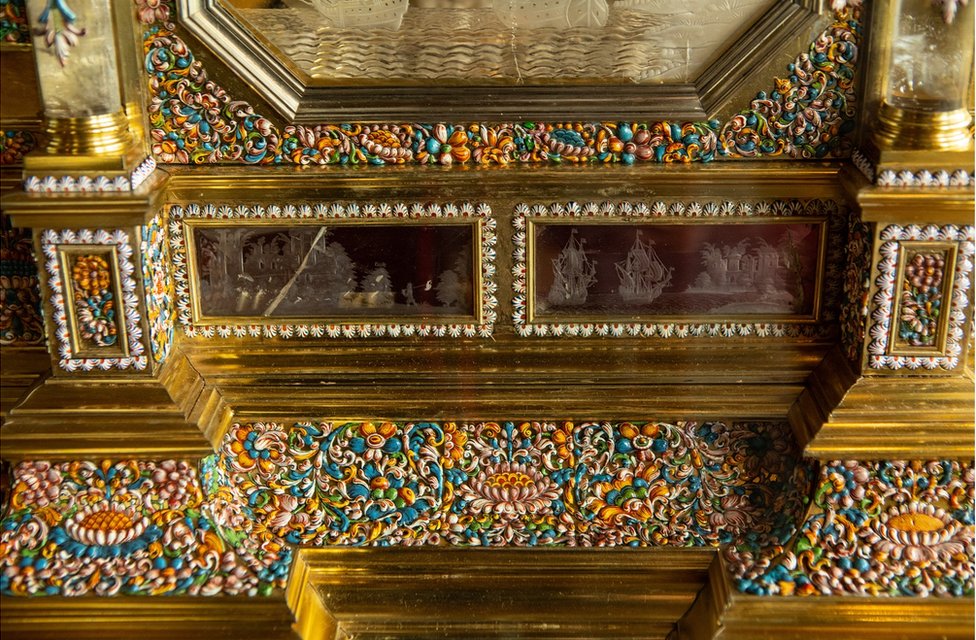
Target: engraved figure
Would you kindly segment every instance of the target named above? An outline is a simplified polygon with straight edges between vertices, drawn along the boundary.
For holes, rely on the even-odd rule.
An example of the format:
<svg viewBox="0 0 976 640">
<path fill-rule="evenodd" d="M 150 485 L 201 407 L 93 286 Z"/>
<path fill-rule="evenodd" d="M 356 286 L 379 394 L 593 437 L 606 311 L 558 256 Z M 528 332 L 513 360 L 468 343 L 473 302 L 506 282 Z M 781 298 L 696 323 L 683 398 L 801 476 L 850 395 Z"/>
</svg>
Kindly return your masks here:
<svg viewBox="0 0 976 640">
<path fill-rule="evenodd" d="M 620 281 L 618 293 L 625 302 L 646 304 L 655 300 L 670 283 L 672 278 L 673 268 L 667 268 L 653 248 L 653 240 L 642 241 L 640 229 L 636 233 L 635 242 L 628 253 L 625 260 L 614 264 Z"/>
<path fill-rule="evenodd" d="M 574 228 L 566 245 L 557 257 L 552 260 L 554 276 L 554 280 L 547 297 L 550 303 L 554 305 L 580 305 L 585 303 L 588 295 L 588 290 L 596 281 L 597 262 L 588 258 L 583 247 L 585 240 L 577 238 L 577 230 Z"/>
</svg>

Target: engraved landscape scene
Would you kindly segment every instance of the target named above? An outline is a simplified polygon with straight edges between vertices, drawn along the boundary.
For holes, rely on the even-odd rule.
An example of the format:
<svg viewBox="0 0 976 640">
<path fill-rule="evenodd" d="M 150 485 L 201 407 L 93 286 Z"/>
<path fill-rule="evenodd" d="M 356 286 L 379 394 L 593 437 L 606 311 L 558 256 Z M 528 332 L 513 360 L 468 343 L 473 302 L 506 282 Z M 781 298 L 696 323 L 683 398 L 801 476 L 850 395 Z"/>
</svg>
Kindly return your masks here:
<svg viewBox="0 0 976 640">
<path fill-rule="evenodd" d="M 815 312 L 815 294 L 820 240 L 819 223 L 788 224 L 772 223 L 732 225 L 659 225 L 635 224 L 593 225 L 536 224 L 533 265 L 535 314 L 540 316 L 584 314 L 602 314 L 634 316 L 812 316 Z"/>
<path fill-rule="evenodd" d="M 284 227 L 201 226 L 193 229 L 200 312 L 205 317 L 376 317 L 473 316 L 472 226 L 468 225 L 320 225 Z"/>
</svg>

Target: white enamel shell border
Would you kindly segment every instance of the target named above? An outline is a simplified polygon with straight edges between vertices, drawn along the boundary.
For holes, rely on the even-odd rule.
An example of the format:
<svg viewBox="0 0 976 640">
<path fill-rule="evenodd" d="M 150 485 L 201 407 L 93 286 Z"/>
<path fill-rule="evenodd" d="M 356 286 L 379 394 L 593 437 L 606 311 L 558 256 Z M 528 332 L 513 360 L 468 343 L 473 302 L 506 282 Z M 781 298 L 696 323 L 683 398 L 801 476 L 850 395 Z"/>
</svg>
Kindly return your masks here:
<svg viewBox="0 0 976 640">
<path fill-rule="evenodd" d="M 464 203 L 443 204 L 421 203 L 316 204 L 256 206 L 238 206 L 194 205 L 171 207 L 169 225 L 176 293 L 177 317 L 187 337 L 224 338 L 352 338 L 429 336 L 442 337 L 491 337 L 497 314 L 497 285 L 495 280 L 496 222 L 487 203 Z M 238 220 L 271 219 L 291 220 L 368 219 L 477 218 L 481 229 L 482 323 L 446 324 L 433 322 L 413 323 L 279 323 L 257 324 L 193 324 L 192 319 L 186 245 L 182 222 L 193 218 Z"/>
<path fill-rule="evenodd" d="M 959 169 L 952 171 L 943 169 L 939 170 L 931 170 L 921 169 L 916 171 L 908 170 L 897 171 L 891 170 L 885 170 L 878 174 L 873 164 L 863 153 L 855 149 L 851 157 L 852 162 L 870 182 L 882 187 L 905 188 L 932 188 L 965 187 L 976 184 L 976 175 L 964 169 Z"/>
<path fill-rule="evenodd" d="M 881 258 L 879 262 L 875 282 L 878 288 L 872 300 L 871 320 L 868 349 L 870 367 L 874 369 L 938 369 L 953 370 L 959 365 L 965 333 L 966 311 L 973 269 L 974 243 L 974 226 L 890 225 L 881 231 Z M 947 241 L 959 243 L 948 323 L 947 341 L 944 356 L 901 356 L 888 353 L 891 326 L 897 286 L 898 258 L 901 252 L 901 241 Z"/>
<path fill-rule="evenodd" d="M 152 158 L 146 158 L 128 177 L 122 176 L 111 178 L 104 176 L 62 176 L 58 177 L 48 176 L 44 177 L 30 176 L 25 179 L 23 184 L 25 191 L 35 193 L 67 193 L 71 192 L 92 193 L 130 192 L 136 189 L 152 174 L 156 167 L 156 161 Z"/>
<path fill-rule="evenodd" d="M 612 322 L 527 323 L 527 303 L 526 218 L 576 217 L 581 218 L 621 217 L 656 219 L 679 218 L 713 218 L 719 220 L 737 217 L 782 217 L 827 216 L 828 233 L 821 318 L 827 320 L 834 318 L 841 277 L 842 232 L 838 233 L 846 224 L 839 216 L 839 204 L 829 200 L 784 200 L 762 201 L 683 202 L 571 202 L 546 205 L 521 203 L 516 205 L 513 217 L 513 320 L 516 333 L 521 336 L 584 337 L 649 337 L 672 338 L 703 337 L 821 337 L 830 332 L 827 323 L 805 324 L 757 322 L 667 323 Z"/>
<path fill-rule="evenodd" d="M 144 370 L 149 362 L 142 341 L 141 321 L 136 290 L 135 270 L 131 260 L 133 251 L 127 233 L 122 230 L 85 229 L 57 231 L 49 228 L 42 233 L 41 245 L 45 260 L 59 352 L 59 366 L 68 372 L 119 369 Z M 95 249 L 100 246 L 115 245 L 118 258 L 118 270 L 122 295 L 120 319 L 125 318 L 129 352 L 129 357 L 92 358 L 74 358 L 71 347 L 70 333 L 73 329 L 69 325 L 65 304 L 65 287 L 69 286 L 61 272 L 58 256 L 58 245 L 77 245 L 90 245 Z"/>
</svg>

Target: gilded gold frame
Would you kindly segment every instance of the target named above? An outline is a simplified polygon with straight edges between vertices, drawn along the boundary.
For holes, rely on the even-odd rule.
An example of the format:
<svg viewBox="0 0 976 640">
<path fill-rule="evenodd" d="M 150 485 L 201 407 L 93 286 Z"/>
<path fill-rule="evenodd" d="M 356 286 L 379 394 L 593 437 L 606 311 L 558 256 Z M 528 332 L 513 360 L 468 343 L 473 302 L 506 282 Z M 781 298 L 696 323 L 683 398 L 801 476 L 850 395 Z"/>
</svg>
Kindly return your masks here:
<svg viewBox="0 0 976 640">
<path fill-rule="evenodd" d="M 958 244 L 954 242 L 903 241 L 899 242 L 898 266 L 895 284 L 896 292 L 891 315 L 892 319 L 887 352 L 890 355 L 915 356 L 943 356 L 946 352 L 949 324 L 949 317 L 952 311 L 952 300 L 955 283 L 956 262 L 958 253 Z M 940 292 L 942 296 L 943 303 L 937 326 L 935 347 L 915 347 L 898 345 L 898 331 L 902 308 L 902 288 L 908 253 L 910 251 L 916 252 L 925 250 L 944 252 L 946 256 L 943 281 Z"/>
<path fill-rule="evenodd" d="M 645 218 L 630 216 L 607 216 L 599 219 L 560 217 L 545 217 L 526 215 L 526 254 L 525 258 L 526 282 L 526 325 L 538 322 L 556 323 L 569 322 L 593 322 L 597 320 L 611 322 L 712 323 L 746 323 L 769 322 L 789 324 L 815 324 L 822 319 L 823 280 L 827 249 L 827 229 L 829 221 L 826 216 L 745 218 Z M 799 223 L 815 224 L 818 228 L 816 274 L 812 315 L 765 314 L 735 315 L 628 315 L 602 311 L 587 313 L 567 314 L 551 313 L 540 319 L 535 314 L 536 287 L 535 280 L 537 251 L 535 245 L 536 225 L 565 225 L 584 226 L 623 225 L 630 224 L 675 226 L 680 225 L 733 224 L 737 225 L 760 224 L 795 224 Z"/>
<path fill-rule="evenodd" d="M 62 274 L 62 294 L 68 319 L 70 347 L 74 358 L 129 357 L 129 352 L 126 316 L 122 294 L 120 273 L 118 263 L 117 245 L 59 245 L 57 248 L 58 264 Z M 82 254 L 102 255 L 111 266 L 112 282 L 112 293 L 115 299 L 117 342 L 116 347 L 87 347 L 81 342 L 71 275 L 72 259 Z"/>
</svg>

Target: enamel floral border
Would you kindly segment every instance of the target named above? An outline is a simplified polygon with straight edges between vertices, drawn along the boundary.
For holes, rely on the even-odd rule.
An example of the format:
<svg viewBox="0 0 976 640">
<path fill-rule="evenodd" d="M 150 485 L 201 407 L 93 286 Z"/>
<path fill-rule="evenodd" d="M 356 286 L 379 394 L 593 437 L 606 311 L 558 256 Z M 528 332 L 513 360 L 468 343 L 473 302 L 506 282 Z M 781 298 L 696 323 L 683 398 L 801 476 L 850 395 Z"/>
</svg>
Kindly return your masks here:
<svg viewBox="0 0 976 640">
<path fill-rule="evenodd" d="M 971 462 L 943 460 L 921 461 L 830 461 L 823 466 L 816 481 L 812 508 L 787 546 L 779 549 L 773 546 L 747 553 L 730 546 L 725 551 L 735 587 L 741 592 L 763 596 L 971 597 L 974 592 L 974 514 L 976 473 Z"/>
<path fill-rule="evenodd" d="M 860 34 L 860 2 L 835 3 L 834 20 L 787 68 L 788 77 L 776 80 L 771 92 L 760 91 L 752 102 L 725 124 L 718 122 L 624 122 L 396 123 L 374 124 L 355 123 L 279 126 L 208 78 L 205 68 L 175 31 L 173 0 L 136 0 L 138 17 L 143 26 L 143 46 L 150 99 L 148 109 L 153 155 L 163 164 L 245 163 L 250 164 L 443 164 L 519 164 L 545 162 L 670 163 L 709 162 L 719 155 L 734 157 L 785 156 L 796 158 L 844 157 L 851 150 L 848 135 L 854 128 L 855 100 L 854 80 Z"/>
<path fill-rule="evenodd" d="M 944 226 L 890 225 L 881 231 L 880 238 L 882 242 L 875 283 L 877 290 L 872 300 L 868 346 L 869 366 L 874 369 L 953 370 L 959 365 L 965 338 L 967 310 L 973 270 L 974 240 L 974 227 L 949 225 Z M 889 344 L 893 311 L 899 291 L 896 281 L 902 241 L 947 241 L 960 243 L 955 267 L 955 275 L 948 320 L 948 328 L 944 356 L 898 355 L 889 353 Z"/>
<path fill-rule="evenodd" d="M 861 355 L 864 344 L 870 285 L 871 253 L 870 226 L 852 217 L 849 223 L 846 248 L 846 264 L 843 283 L 843 292 L 846 303 L 842 305 L 840 314 L 841 344 L 848 359 L 855 363 Z"/>
<path fill-rule="evenodd" d="M 290 548 L 254 549 L 252 540 L 223 540 L 203 497 L 196 465 L 184 460 L 142 461 L 137 460 L 64 462 L 24 461 L 13 469 L 9 511 L 0 526 L 0 593 L 9 596 L 167 596 L 266 595 L 284 586 L 291 557 Z"/>
<path fill-rule="evenodd" d="M 142 342 L 141 318 L 138 308 L 137 285 L 134 277 L 135 269 L 131 261 L 133 253 L 128 234 L 122 230 L 69 230 L 57 231 L 49 229 L 42 232 L 41 247 L 45 257 L 48 281 L 59 353 L 59 366 L 68 372 L 119 369 L 130 369 L 143 370 L 149 365 Z M 73 356 L 70 335 L 76 328 L 70 326 L 65 305 L 65 289 L 71 285 L 64 280 L 58 255 L 58 245 L 113 245 L 117 248 L 118 266 L 122 296 L 120 314 L 126 323 L 129 357 L 79 358 Z"/>
<path fill-rule="evenodd" d="M 340 546 L 648 546 L 717 547 L 721 544 L 771 546 L 786 544 L 801 516 L 810 479 L 787 424 L 709 421 L 663 422 L 502 421 L 496 422 L 306 422 L 289 425 L 271 422 L 233 424 L 216 453 L 203 462 L 205 495 L 220 512 L 221 536 L 233 540 L 263 532 L 283 545 Z"/>
<path fill-rule="evenodd" d="M 429 204 L 414 203 L 320 204 L 245 206 L 190 205 L 170 208 L 170 242 L 173 258 L 177 317 L 187 337 L 254 338 L 350 338 L 430 336 L 441 337 L 491 337 L 497 314 L 497 285 L 495 280 L 496 222 L 487 203 Z M 481 242 L 481 284 L 480 288 L 482 315 L 481 323 L 446 324 L 434 322 L 378 323 L 302 323 L 274 322 L 263 324 L 199 324 L 193 322 L 184 221 L 190 219 L 254 220 L 258 219 L 293 220 L 424 219 L 474 219 L 479 225 Z"/>
<path fill-rule="evenodd" d="M 844 230 L 847 223 L 837 202 L 826 200 L 777 200 L 773 201 L 675 202 L 658 201 L 647 203 L 620 202 L 556 203 L 550 205 L 521 203 L 516 205 L 513 217 L 513 320 L 516 332 L 519 336 L 586 337 L 659 337 L 664 338 L 756 336 L 761 337 L 824 337 L 832 331 L 829 321 L 835 318 L 841 287 Z M 723 220 L 738 217 L 759 217 L 776 218 L 806 216 L 826 216 L 827 237 L 820 321 L 814 324 L 778 323 L 759 322 L 753 323 L 729 322 L 695 323 L 672 322 L 650 323 L 620 321 L 552 323 L 527 321 L 527 246 L 526 223 L 528 218 L 538 219 L 568 217 L 592 220 L 602 218 L 624 217 L 633 220 L 691 218 Z"/>
<path fill-rule="evenodd" d="M 143 288 L 145 292 L 150 334 L 150 343 L 154 361 L 160 363 L 167 358 L 173 340 L 174 330 L 174 289 L 173 280 L 169 274 L 169 246 L 166 240 L 166 224 L 161 214 L 156 214 L 148 224 L 142 227 L 142 250 Z"/>
<path fill-rule="evenodd" d="M 976 175 L 965 169 L 948 170 L 944 169 L 932 170 L 925 169 L 896 171 L 889 169 L 883 170 L 878 174 L 872 162 L 858 149 L 854 149 L 851 156 L 851 161 L 869 181 L 881 187 L 920 188 L 935 188 L 966 187 L 976 183 Z"/>
</svg>

